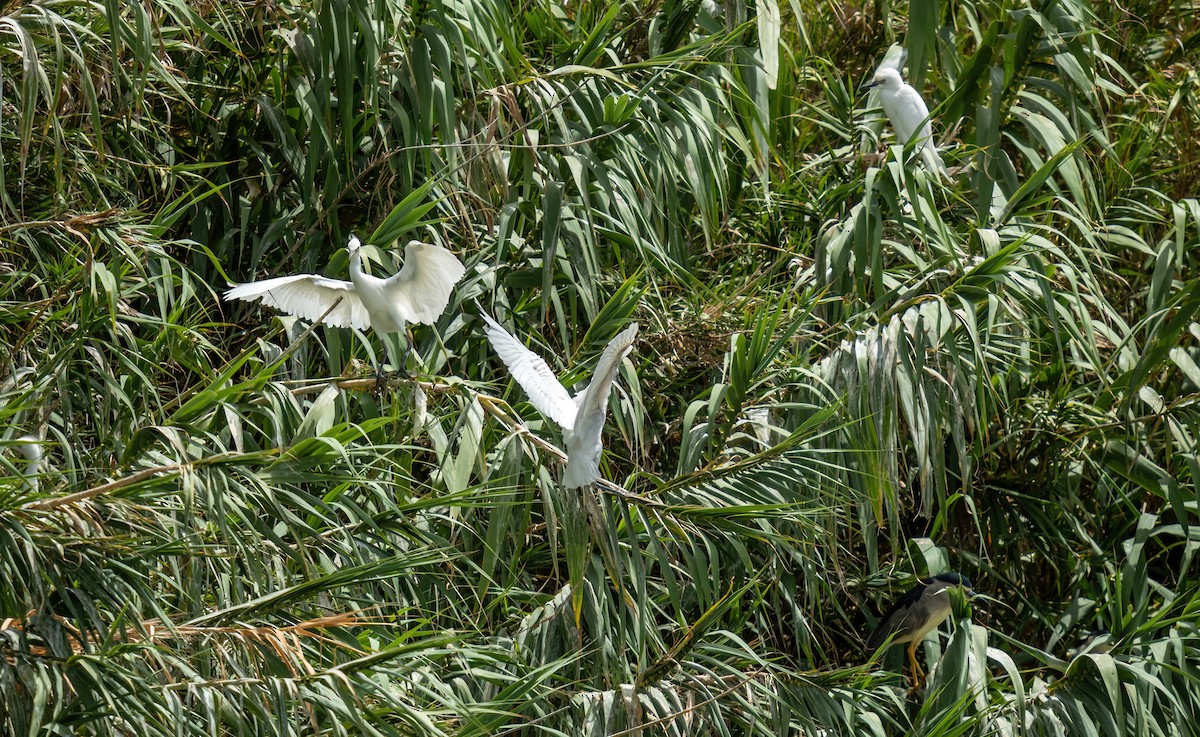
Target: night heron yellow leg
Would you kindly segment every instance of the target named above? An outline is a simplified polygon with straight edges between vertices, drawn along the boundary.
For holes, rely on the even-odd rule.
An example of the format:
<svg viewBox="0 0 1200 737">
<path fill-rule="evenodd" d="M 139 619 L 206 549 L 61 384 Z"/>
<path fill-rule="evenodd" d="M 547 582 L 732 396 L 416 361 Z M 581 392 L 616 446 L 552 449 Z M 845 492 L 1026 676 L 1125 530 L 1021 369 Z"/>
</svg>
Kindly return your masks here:
<svg viewBox="0 0 1200 737">
<path fill-rule="evenodd" d="M 918 690 L 923 683 L 924 679 L 924 674 L 917 661 L 915 651 L 920 640 L 913 639 L 909 644 L 907 650 L 911 671 L 913 678 L 912 692 Z"/>
</svg>

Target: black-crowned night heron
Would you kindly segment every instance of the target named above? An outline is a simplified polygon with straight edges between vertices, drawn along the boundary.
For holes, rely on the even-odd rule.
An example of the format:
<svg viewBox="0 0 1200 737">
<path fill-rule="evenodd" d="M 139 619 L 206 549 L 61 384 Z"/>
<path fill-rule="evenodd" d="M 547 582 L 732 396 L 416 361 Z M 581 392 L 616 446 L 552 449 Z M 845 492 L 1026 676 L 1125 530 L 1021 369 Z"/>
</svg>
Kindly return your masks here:
<svg viewBox="0 0 1200 737">
<path fill-rule="evenodd" d="M 868 646 L 873 652 L 890 639 L 891 644 L 908 643 L 907 652 L 913 676 L 913 691 L 918 688 L 924 676 L 917 663 L 915 649 L 927 633 L 934 629 L 952 613 L 952 606 L 949 590 L 958 587 L 962 588 L 968 598 L 974 596 L 969 579 L 956 572 L 940 573 L 928 579 L 919 579 L 917 584 L 892 605 L 882 619 L 881 623 L 868 637 Z"/>
</svg>

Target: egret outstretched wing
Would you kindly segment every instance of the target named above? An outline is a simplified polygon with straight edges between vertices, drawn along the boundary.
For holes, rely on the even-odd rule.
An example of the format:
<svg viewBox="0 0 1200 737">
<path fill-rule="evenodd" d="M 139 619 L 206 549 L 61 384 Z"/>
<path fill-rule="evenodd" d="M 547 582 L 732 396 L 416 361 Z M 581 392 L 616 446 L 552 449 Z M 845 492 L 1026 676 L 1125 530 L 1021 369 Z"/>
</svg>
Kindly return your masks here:
<svg viewBox="0 0 1200 737">
<path fill-rule="evenodd" d="M 341 298 L 341 302 L 324 318 L 324 323 L 333 327 L 351 327 L 365 329 L 371 326 L 370 316 L 351 282 L 338 280 L 316 275 L 306 274 L 280 277 L 236 285 L 224 293 L 225 300 L 261 300 L 263 304 L 280 310 L 288 314 L 314 321 L 319 318 Z"/>
<path fill-rule="evenodd" d="M 606 420 L 609 395 L 623 359 L 631 350 L 639 328 L 638 323 L 633 323 L 611 340 L 602 353 L 588 387 L 577 394 L 574 401 L 578 408 L 573 429 L 565 438 L 568 456 L 568 461 L 563 477 L 563 485 L 568 488 L 575 488 L 592 483 L 599 478 L 599 463 L 602 451 L 602 431 Z"/>
<path fill-rule="evenodd" d="M 400 271 L 386 280 L 386 288 L 398 312 L 406 321 L 433 324 L 446 308 L 454 286 L 465 273 L 465 267 L 451 252 L 442 247 L 413 240 L 406 246 L 404 264 Z"/>
<path fill-rule="evenodd" d="M 487 325 L 485 332 L 497 354 L 508 368 L 511 375 L 525 391 L 534 407 L 560 425 L 564 431 L 570 431 L 574 427 L 577 409 L 574 401 L 542 358 L 527 348 L 487 314 L 480 314 Z"/>
</svg>

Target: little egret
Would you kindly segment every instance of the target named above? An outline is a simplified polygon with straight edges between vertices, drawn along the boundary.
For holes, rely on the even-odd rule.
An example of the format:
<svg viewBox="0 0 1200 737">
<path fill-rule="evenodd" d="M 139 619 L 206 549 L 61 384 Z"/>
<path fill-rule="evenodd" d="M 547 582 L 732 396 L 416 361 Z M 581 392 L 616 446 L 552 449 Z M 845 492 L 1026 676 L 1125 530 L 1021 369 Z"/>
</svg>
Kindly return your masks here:
<svg viewBox="0 0 1200 737">
<path fill-rule="evenodd" d="M 891 637 L 890 645 L 909 643 L 907 651 L 913 677 L 913 691 L 920 687 L 923 675 L 916 660 L 915 649 L 927 633 L 933 630 L 952 613 L 948 589 L 961 587 L 969 599 L 975 596 L 969 579 L 956 572 L 948 572 L 935 575 L 928 579 L 922 579 L 890 607 L 879 625 L 868 637 L 868 648 L 875 650 Z"/>
<path fill-rule="evenodd" d="M 878 67 L 868 88 L 878 87 L 880 103 L 895 131 L 898 142 L 908 144 L 916 134 L 918 138 L 915 144 L 929 167 L 940 174 L 945 174 L 945 166 L 934 145 L 928 107 L 919 93 L 902 79 L 899 72 L 892 64 Z"/>
<path fill-rule="evenodd" d="M 573 399 L 543 359 L 527 348 L 487 314 L 480 313 L 487 324 L 485 331 L 493 347 L 516 381 L 526 391 L 533 406 L 563 428 L 568 460 L 563 475 L 563 486 L 570 489 L 588 485 L 600 478 L 599 466 L 602 450 L 602 429 L 606 419 L 608 399 L 621 362 L 631 350 L 638 331 L 638 323 L 633 323 L 610 341 L 601 354 L 588 387 L 578 392 Z"/>
<path fill-rule="evenodd" d="M 388 342 L 390 336 L 403 341 L 406 321 L 432 325 L 445 310 L 454 286 L 465 275 L 465 267 L 451 252 L 442 247 L 413 240 L 406 246 L 404 264 L 398 273 L 388 278 L 374 277 L 363 270 L 359 238 L 351 236 L 348 243 L 350 282 L 309 274 L 293 275 L 234 285 L 223 295 L 226 300 L 261 300 L 263 304 L 301 318 L 316 320 L 329 311 L 323 322 L 332 327 L 370 328 Z M 387 346 L 398 369 L 403 372 L 410 346 L 405 339 L 404 349 L 399 351 L 399 344 Z"/>
<path fill-rule="evenodd" d="M 26 435 L 17 439 L 16 449 L 26 459 L 26 466 L 23 473 L 26 486 L 30 491 L 37 492 L 39 483 L 38 476 L 43 457 L 43 453 L 40 439 L 33 435 Z"/>
</svg>

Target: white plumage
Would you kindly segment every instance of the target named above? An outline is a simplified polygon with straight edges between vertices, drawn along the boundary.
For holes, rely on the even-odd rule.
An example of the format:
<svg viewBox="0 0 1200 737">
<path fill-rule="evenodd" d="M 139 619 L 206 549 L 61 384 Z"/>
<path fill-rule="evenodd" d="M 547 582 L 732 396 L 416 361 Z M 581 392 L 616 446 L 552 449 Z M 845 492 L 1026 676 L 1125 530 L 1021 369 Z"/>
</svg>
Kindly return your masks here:
<svg viewBox="0 0 1200 737">
<path fill-rule="evenodd" d="M 371 328 L 378 333 L 400 333 L 406 322 L 433 324 L 445 309 L 454 286 L 466 272 L 462 262 L 445 248 L 412 240 L 406 247 L 404 264 L 399 272 L 388 278 L 375 277 L 362 270 L 359 238 L 351 236 L 347 247 L 350 255 L 349 273 L 350 282 L 309 274 L 280 277 L 232 286 L 224 295 L 225 300 L 261 300 L 263 304 L 301 318 L 316 320 L 341 298 L 341 302 L 324 319 L 325 324 L 335 327 Z"/>
<path fill-rule="evenodd" d="M 602 430 L 606 419 L 608 399 L 621 362 L 631 350 L 638 331 L 638 323 L 633 323 L 609 342 L 599 358 L 590 384 L 572 398 L 543 359 L 526 347 L 488 315 L 482 314 L 487 326 L 485 330 L 490 342 L 517 382 L 526 392 L 535 408 L 563 428 L 568 460 L 562 477 L 565 488 L 576 488 L 593 483 L 600 477 L 599 466 L 602 450 Z"/>
<path fill-rule="evenodd" d="M 33 435 L 26 435 L 17 439 L 18 444 L 16 448 L 26 460 L 26 466 L 24 470 L 25 484 L 30 491 L 37 491 L 39 486 L 38 476 L 43 456 L 40 439 Z"/>
<path fill-rule="evenodd" d="M 915 145 L 930 168 L 941 173 L 945 173 L 945 166 L 934 145 L 928 107 L 919 93 L 902 79 L 892 62 L 877 68 L 870 87 L 878 87 L 880 103 L 895 131 L 898 142 L 905 145 L 916 136 Z"/>
</svg>

